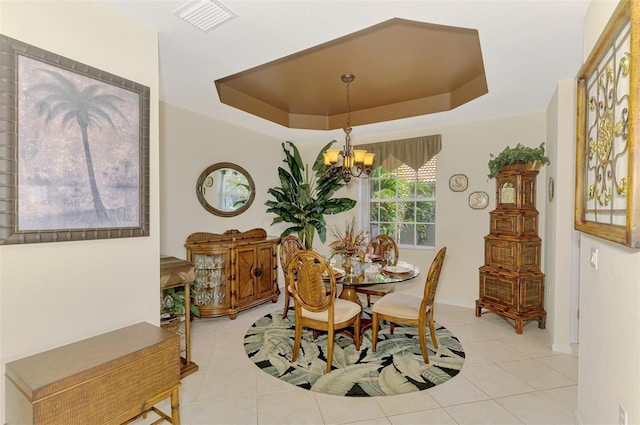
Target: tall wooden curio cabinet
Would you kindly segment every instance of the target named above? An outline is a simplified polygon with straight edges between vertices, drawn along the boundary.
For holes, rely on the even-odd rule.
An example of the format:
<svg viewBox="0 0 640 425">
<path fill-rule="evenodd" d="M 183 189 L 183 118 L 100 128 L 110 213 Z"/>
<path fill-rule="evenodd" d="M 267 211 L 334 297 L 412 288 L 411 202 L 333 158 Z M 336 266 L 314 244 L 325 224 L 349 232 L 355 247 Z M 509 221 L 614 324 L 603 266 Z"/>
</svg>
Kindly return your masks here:
<svg viewBox="0 0 640 425">
<path fill-rule="evenodd" d="M 485 238 L 485 261 L 479 272 L 479 298 L 476 302 L 476 316 L 481 317 L 484 309 L 500 316 L 515 328 L 517 334 L 521 334 L 524 326 L 532 321 L 538 321 L 538 327 L 544 330 L 546 318 L 544 307 L 544 275 L 540 270 L 541 248 L 541 239 L 538 234 L 538 212 L 536 208 L 536 178 L 539 171 L 528 164 L 517 164 L 503 167 L 501 171 L 496 177 L 496 209 L 490 212 L 490 232 Z"/>
<path fill-rule="evenodd" d="M 253 229 L 245 232 L 230 230 L 222 234 L 200 232 L 191 234 L 186 241 L 187 260 L 195 264 L 195 279 L 191 290 L 193 301 L 198 307 L 202 317 L 211 317 L 227 315 L 234 320 L 239 312 L 269 301 L 276 303 L 280 292 L 277 280 L 277 238 L 268 238 L 264 229 Z"/>
</svg>

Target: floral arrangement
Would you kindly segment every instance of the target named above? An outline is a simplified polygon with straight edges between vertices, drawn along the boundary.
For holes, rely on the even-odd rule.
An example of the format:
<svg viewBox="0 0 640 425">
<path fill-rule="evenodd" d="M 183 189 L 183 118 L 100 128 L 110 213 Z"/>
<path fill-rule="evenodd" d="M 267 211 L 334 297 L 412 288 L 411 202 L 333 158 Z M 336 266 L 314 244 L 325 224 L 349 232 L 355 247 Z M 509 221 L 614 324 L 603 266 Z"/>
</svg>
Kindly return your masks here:
<svg viewBox="0 0 640 425">
<path fill-rule="evenodd" d="M 350 221 L 346 221 L 343 230 L 335 226 L 331 228 L 331 233 L 335 240 L 328 245 L 331 251 L 332 255 L 338 254 L 342 255 L 346 253 L 355 253 L 357 250 L 362 248 L 368 236 L 369 232 L 368 230 L 357 230 L 356 225 L 355 216 Z"/>
</svg>

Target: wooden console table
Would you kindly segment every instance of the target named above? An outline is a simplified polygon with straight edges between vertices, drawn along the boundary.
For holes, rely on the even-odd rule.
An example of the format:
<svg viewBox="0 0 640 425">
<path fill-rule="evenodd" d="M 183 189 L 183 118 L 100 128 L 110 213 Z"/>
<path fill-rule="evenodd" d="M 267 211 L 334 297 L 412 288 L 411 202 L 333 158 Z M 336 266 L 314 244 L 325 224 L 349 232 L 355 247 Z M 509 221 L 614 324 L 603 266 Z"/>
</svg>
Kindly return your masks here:
<svg viewBox="0 0 640 425">
<path fill-rule="evenodd" d="M 134 325 L 11 362 L 6 365 L 5 379 L 6 425 L 85 425 L 89 424 L 114 425 L 127 423 L 152 411 L 160 416 L 156 424 L 165 420 L 175 425 L 180 425 L 179 404 L 180 366 L 179 361 L 180 341 L 177 335 L 147 323 L 139 323 Z M 153 406 L 167 398 L 171 398 L 171 417 Z"/>
<path fill-rule="evenodd" d="M 200 368 L 191 359 L 191 343 L 190 339 L 191 319 L 190 308 L 191 310 L 191 284 L 195 278 L 194 269 L 194 265 L 190 262 L 169 256 L 160 256 L 160 290 L 162 294 L 165 289 L 180 287 L 184 287 L 185 304 L 184 327 L 184 331 L 181 336 L 184 338 L 184 350 L 181 349 L 181 379 L 195 372 Z"/>
</svg>

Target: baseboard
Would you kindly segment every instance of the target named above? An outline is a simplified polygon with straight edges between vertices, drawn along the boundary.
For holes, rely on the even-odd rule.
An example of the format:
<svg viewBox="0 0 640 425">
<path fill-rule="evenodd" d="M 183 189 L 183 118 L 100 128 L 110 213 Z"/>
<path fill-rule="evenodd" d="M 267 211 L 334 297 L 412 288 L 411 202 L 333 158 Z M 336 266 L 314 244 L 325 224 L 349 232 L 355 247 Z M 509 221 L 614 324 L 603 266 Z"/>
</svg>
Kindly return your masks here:
<svg viewBox="0 0 640 425">
<path fill-rule="evenodd" d="M 446 300 L 442 299 L 436 299 L 436 304 L 443 304 L 466 308 L 475 309 L 475 304 L 471 304 L 471 305 L 457 301 Z"/>
<path fill-rule="evenodd" d="M 571 344 L 567 344 L 553 343 L 551 349 L 552 347 L 552 351 L 565 353 L 569 354 L 573 354 L 573 350 Z"/>
</svg>

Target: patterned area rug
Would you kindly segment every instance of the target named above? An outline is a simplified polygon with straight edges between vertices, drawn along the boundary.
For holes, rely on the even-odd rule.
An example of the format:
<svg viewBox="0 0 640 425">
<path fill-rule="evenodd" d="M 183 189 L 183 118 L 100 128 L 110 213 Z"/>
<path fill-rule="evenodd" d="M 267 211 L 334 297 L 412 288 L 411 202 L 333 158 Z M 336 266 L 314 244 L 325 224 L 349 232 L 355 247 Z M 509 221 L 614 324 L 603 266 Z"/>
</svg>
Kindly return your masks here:
<svg viewBox="0 0 640 425">
<path fill-rule="evenodd" d="M 356 350 L 351 337 L 340 333 L 336 334 L 331 373 L 326 374 L 327 335 L 320 333 L 315 341 L 310 330 L 303 330 L 302 345 L 296 362 L 291 362 L 295 330 L 294 323 L 294 309 L 290 308 L 286 319 L 282 319 L 281 313 L 275 312 L 262 317 L 249 328 L 244 338 L 245 351 L 251 360 L 266 373 L 299 387 L 317 392 L 335 395 L 359 397 L 394 395 L 424 390 L 446 382 L 460 372 L 465 358 L 464 350 L 458 339 L 447 329 L 435 322 L 439 349 L 434 349 L 427 328 L 427 336 L 430 364 L 425 364 L 421 354 L 417 327 L 396 325 L 394 334 L 390 334 L 388 324 L 380 327 L 376 354 L 371 351 L 371 329 L 366 330 L 360 350 Z M 363 310 L 363 318 L 370 318 L 370 308 Z"/>
</svg>

